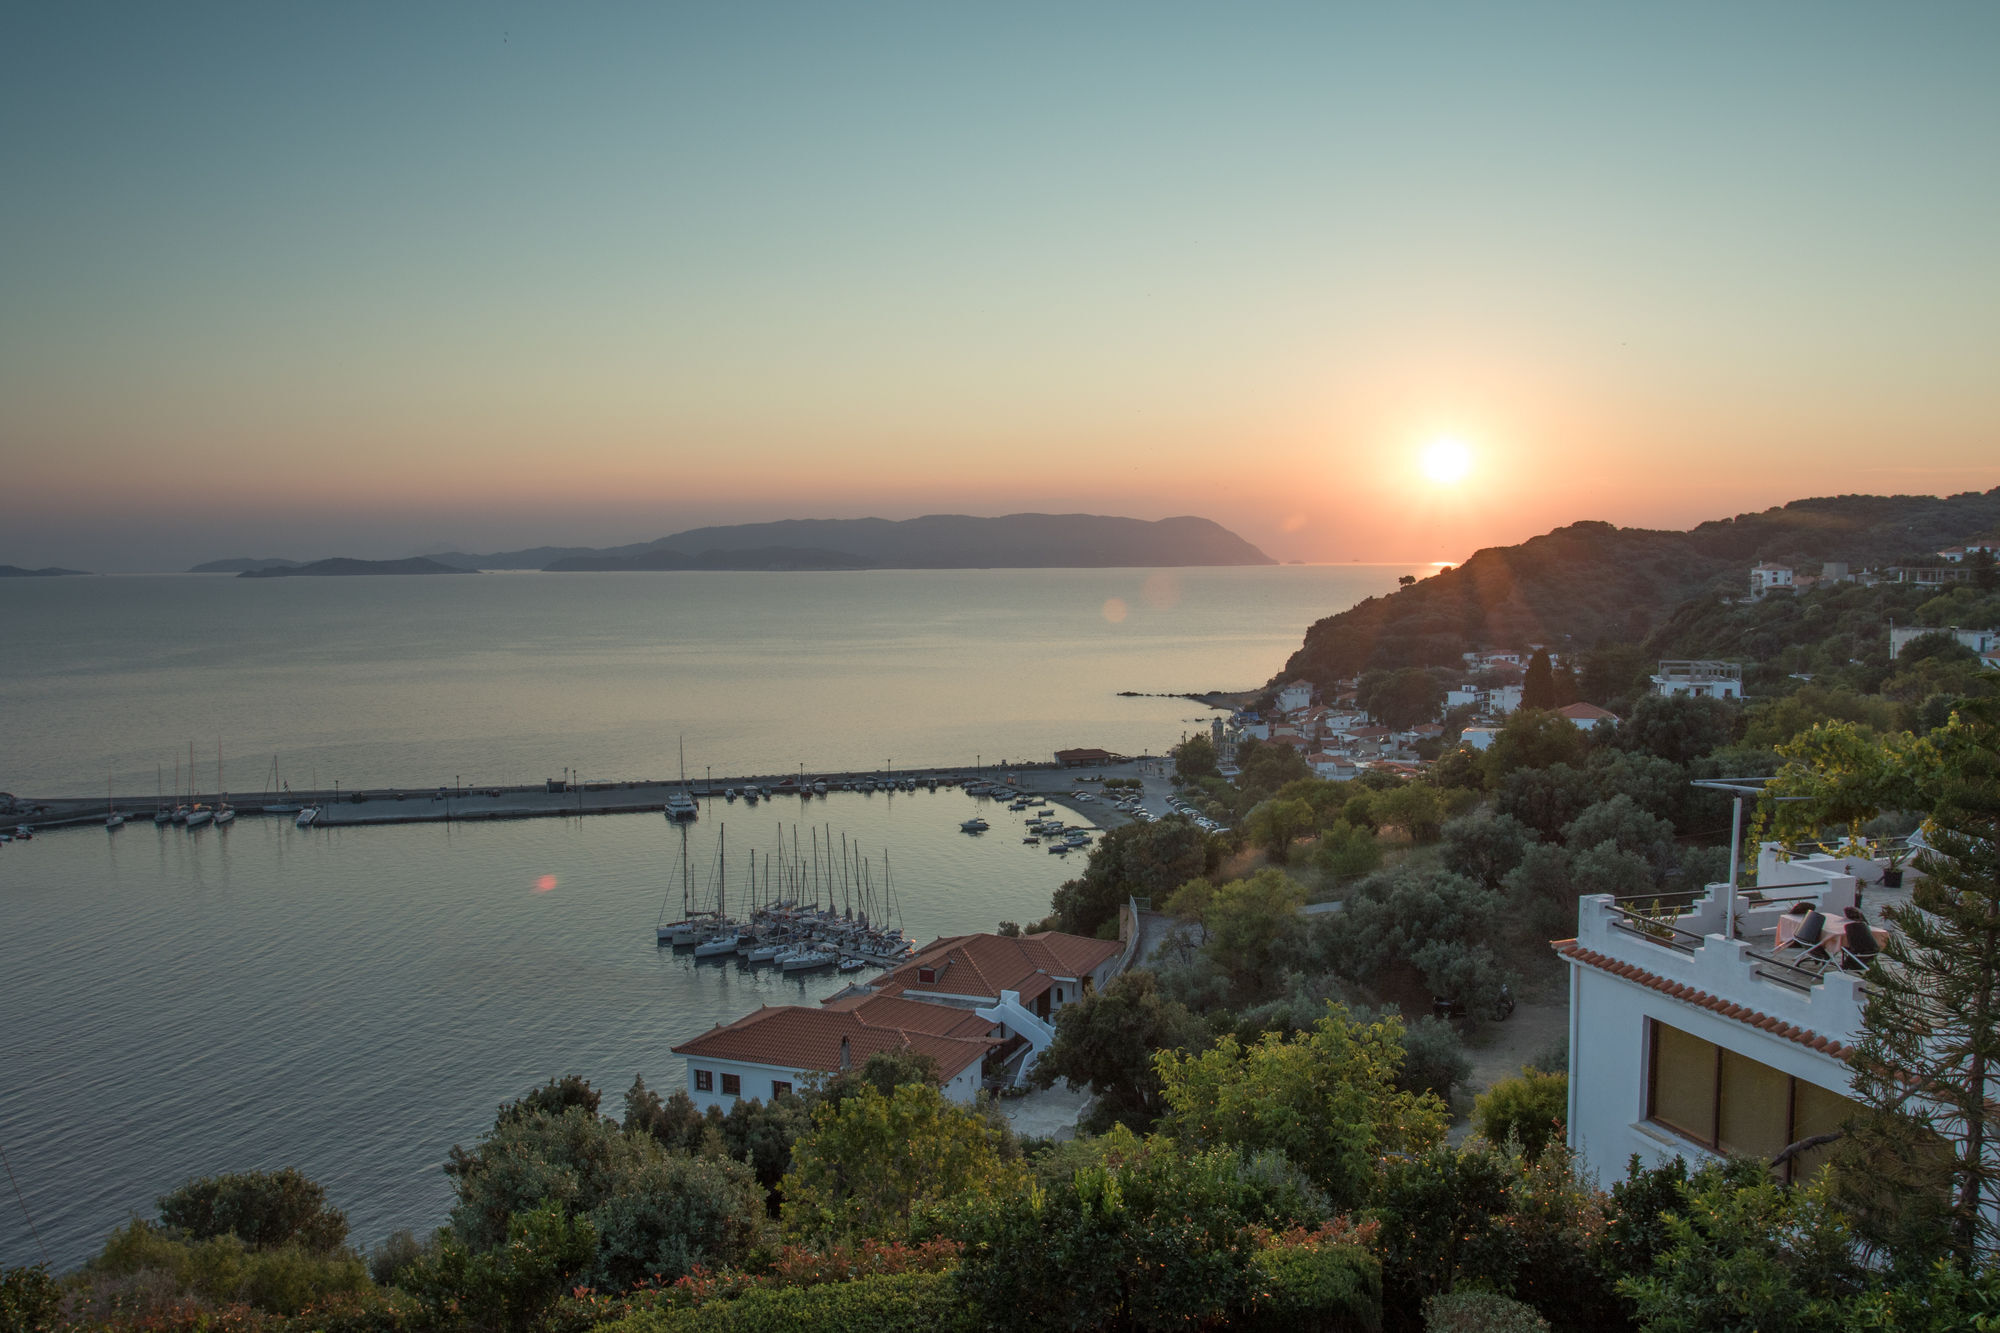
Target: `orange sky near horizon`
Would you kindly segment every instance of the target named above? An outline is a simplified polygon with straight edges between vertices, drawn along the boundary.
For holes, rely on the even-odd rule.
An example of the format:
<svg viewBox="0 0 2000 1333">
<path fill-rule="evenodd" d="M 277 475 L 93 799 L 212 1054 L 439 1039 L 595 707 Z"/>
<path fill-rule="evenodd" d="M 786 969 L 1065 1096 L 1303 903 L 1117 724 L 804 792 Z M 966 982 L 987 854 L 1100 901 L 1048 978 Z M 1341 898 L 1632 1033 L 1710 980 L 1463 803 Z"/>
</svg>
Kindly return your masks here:
<svg viewBox="0 0 2000 1333">
<path fill-rule="evenodd" d="M 702 524 L 787 518 L 1038 511 L 1210 516 L 1282 560 L 1448 561 L 1582 518 L 1672 528 L 1822 493 L 1982 491 L 2000 483 L 2000 178 L 1970 169 L 2000 136 L 2000 8 L 1944 4 L 1916 18 L 1853 6 L 1685 6 L 1664 14 L 1446 3 L 1419 14 L 1281 3 L 1235 14 L 1117 4 L 992 16 L 867 3 L 845 12 L 638 11 L 584 21 L 528 6 L 433 6 L 418 12 L 267 10 L 233 16 L 63 7 L 25 19 L 0 55 L 0 108 L 14 125 L 0 238 L 0 457 L 15 512 L 0 533 L 0 563 L 156 570 L 229 555 L 394 557 L 427 550 L 623 544 Z M 1421 450 L 1444 435 L 1466 443 L 1471 469 L 1455 483 L 1425 476 Z"/>
</svg>

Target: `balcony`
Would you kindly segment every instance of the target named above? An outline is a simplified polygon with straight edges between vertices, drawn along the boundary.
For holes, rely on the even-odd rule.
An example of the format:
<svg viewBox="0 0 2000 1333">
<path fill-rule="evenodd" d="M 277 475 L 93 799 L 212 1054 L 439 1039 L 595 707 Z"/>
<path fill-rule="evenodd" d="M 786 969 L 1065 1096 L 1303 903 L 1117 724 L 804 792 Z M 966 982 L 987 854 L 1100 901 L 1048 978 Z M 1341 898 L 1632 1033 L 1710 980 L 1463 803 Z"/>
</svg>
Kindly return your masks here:
<svg viewBox="0 0 2000 1333">
<path fill-rule="evenodd" d="M 1666 894 L 1621 900 L 1607 895 L 1581 900 L 1577 946 L 1608 959 L 1620 975 L 1635 969 L 1641 983 L 1670 991 L 1684 987 L 1724 1006 L 1740 1006 L 1746 1019 L 1787 1023 L 1850 1044 L 1859 1032 L 1867 988 L 1860 972 L 1840 968 L 1838 958 L 1817 960 L 1781 938 L 1779 920 L 1795 903 L 1808 902 L 1836 923 L 1848 906 L 1857 907 L 1881 939 L 1881 907 L 1907 898 L 1907 890 L 1881 887 L 1883 864 L 1859 856 L 1789 855 L 1775 843 L 1760 848 L 1755 886 L 1733 890 L 1726 884 L 1711 885 L 1689 902 Z"/>
</svg>

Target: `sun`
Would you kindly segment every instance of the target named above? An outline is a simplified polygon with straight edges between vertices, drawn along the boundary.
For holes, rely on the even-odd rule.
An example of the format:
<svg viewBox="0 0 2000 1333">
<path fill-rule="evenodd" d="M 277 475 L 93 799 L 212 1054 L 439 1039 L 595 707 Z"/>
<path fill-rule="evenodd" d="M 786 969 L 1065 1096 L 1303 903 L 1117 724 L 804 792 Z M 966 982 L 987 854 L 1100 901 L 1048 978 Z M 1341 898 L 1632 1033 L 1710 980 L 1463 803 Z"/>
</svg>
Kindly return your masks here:
<svg viewBox="0 0 2000 1333">
<path fill-rule="evenodd" d="M 1472 461 L 1470 450 L 1464 443 L 1455 438 L 1438 438 L 1423 447 L 1421 454 L 1421 463 L 1424 473 L 1430 480 L 1442 484 L 1454 484 L 1464 479 L 1471 471 Z"/>
</svg>

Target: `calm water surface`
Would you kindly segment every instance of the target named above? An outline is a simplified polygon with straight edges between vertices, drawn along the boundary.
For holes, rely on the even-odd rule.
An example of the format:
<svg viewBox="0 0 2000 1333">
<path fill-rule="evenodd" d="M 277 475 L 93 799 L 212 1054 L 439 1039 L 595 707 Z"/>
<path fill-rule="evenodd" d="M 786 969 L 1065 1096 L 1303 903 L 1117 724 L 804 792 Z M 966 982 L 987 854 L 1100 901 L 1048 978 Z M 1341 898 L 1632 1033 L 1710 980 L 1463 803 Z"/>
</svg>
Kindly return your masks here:
<svg viewBox="0 0 2000 1333">
<path fill-rule="evenodd" d="M 526 576 L 298 581 L 179 577 L 0 582 L 1 787 L 37 795 L 152 790 L 155 765 L 228 747 L 232 788 L 255 795 L 275 753 L 294 784 L 534 781 L 574 765 L 590 778 L 670 774 L 684 733 L 692 772 L 794 771 L 1038 758 L 1069 744 L 1158 753 L 1202 714 L 1185 700 L 1118 699 L 1117 691 L 1251 686 L 1269 678 L 1311 620 L 1393 586 L 1401 568 Z M 0 1194 L 0 1263 L 29 1262 L 45 1248 L 61 1267 L 85 1259 L 107 1230 L 189 1175 L 295 1164 L 326 1184 L 362 1242 L 443 1221 L 450 1194 L 439 1163 L 489 1124 L 494 1105 L 555 1074 L 583 1073 L 617 1099 L 635 1074 L 668 1088 L 683 1078 L 670 1044 L 764 1003 L 813 1002 L 840 984 L 703 963 L 654 948 L 651 929 L 664 901 L 679 906 L 680 837 L 658 815 L 299 832 L 286 821 L 246 819 L 230 830 L 77 829 L 0 847 L 0 1141 L 28 1205 Z M 725 823 L 735 889 L 754 850 L 821 824 L 892 860 L 907 930 L 919 940 L 1039 915 L 1073 865 L 1020 844 L 1002 821 L 983 839 L 957 833 L 974 800 L 946 791 L 711 808 L 689 836 L 696 879 L 706 880 Z"/>
</svg>

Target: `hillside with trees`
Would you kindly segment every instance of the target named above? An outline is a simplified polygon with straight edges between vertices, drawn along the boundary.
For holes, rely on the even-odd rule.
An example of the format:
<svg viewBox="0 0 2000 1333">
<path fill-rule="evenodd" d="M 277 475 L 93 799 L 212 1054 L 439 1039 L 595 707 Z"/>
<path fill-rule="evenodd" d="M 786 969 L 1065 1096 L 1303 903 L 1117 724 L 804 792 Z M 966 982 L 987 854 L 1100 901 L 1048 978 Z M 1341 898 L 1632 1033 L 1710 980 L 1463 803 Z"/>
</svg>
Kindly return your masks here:
<svg viewBox="0 0 2000 1333">
<path fill-rule="evenodd" d="M 1705 597 L 1716 603 L 1745 591 L 1749 565 L 1764 559 L 1816 568 L 1828 560 L 1858 567 L 1891 563 L 1938 564 L 1937 549 L 2000 532 L 2000 489 L 1945 498 L 1848 496 L 1801 500 L 1762 512 L 1704 523 L 1686 532 L 1624 529 L 1602 522 L 1578 522 L 1515 546 L 1482 549 L 1461 565 L 1315 623 L 1272 685 L 1300 677 L 1322 687 L 1372 669 L 1459 666 L 1461 653 L 1476 647 L 1545 644 L 1574 651 L 1609 643 L 1640 644 L 1655 635 L 1684 602 Z"/>
</svg>

